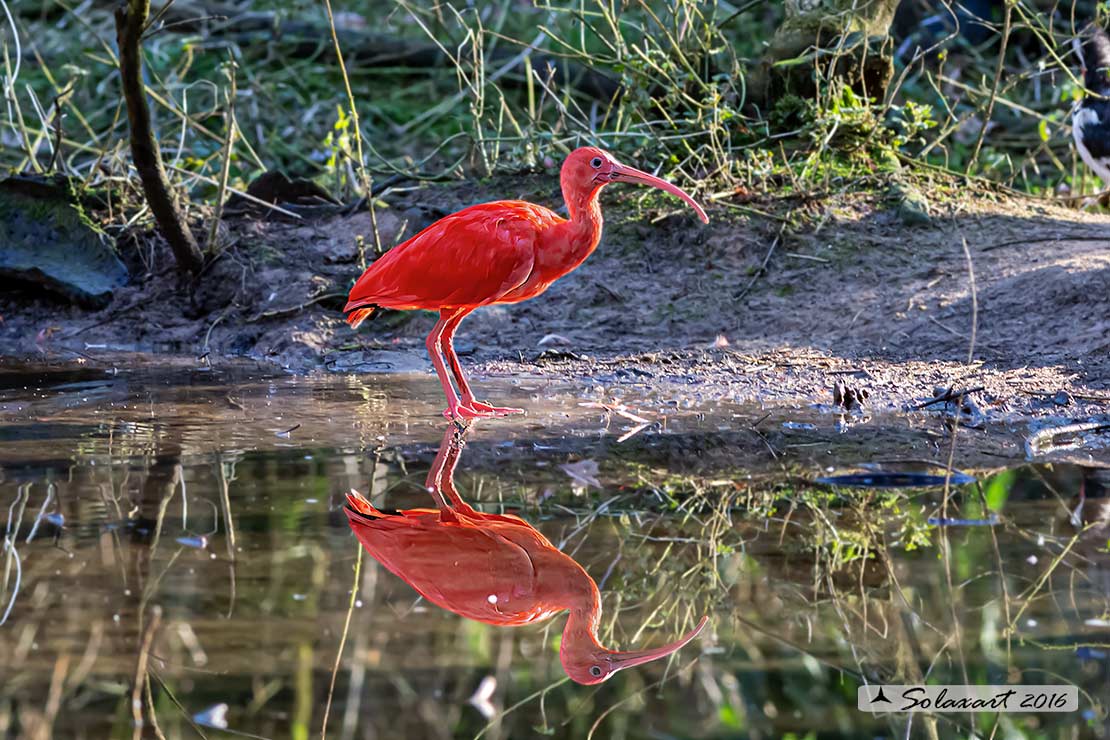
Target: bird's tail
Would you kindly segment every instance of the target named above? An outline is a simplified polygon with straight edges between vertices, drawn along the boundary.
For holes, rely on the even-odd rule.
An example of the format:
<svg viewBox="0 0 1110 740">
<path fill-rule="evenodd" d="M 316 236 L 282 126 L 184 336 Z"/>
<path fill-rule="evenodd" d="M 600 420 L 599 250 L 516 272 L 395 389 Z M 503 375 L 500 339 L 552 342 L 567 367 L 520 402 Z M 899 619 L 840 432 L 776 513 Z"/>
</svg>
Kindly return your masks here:
<svg viewBox="0 0 1110 740">
<path fill-rule="evenodd" d="M 371 504 L 362 494 L 352 488 L 346 495 L 346 499 L 348 507 L 344 510 L 350 518 L 361 515 L 361 518 L 377 519 L 381 518 L 385 515 Z"/>
<path fill-rule="evenodd" d="M 349 303 L 345 310 L 349 312 L 346 319 L 348 323 L 352 328 L 356 328 L 366 320 L 372 317 L 379 308 L 376 304 L 367 306 L 357 307 L 352 310 Z"/>
</svg>

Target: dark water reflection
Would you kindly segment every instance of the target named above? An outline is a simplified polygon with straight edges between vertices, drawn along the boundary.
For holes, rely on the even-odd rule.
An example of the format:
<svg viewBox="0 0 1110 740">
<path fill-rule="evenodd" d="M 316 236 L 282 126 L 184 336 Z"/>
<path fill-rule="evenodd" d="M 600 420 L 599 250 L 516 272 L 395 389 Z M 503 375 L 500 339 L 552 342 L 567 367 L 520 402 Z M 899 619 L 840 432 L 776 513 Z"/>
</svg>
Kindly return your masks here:
<svg viewBox="0 0 1110 740">
<path fill-rule="evenodd" d="M 846 490 L 809 484 L 829 469 L 877 459 L 945 459 L 948 441 L 943 423 L 891 418 L 839 429 L 835 417 L 810 410 L 758 410 L 626 391 L 623 400 L 599 387 L 573 388 L 522 378 L 498 397 L 530 397 L 530 418 L 488 422 L 473 430 L 456 480 L 460 491 L 481 512 L 518 514 L 586 570 L 601 589 L 601 644 L 624 650 L 665 644 L 710 614 L 706 630 L 676 655 L 622 671 L 595 688 L 568 682 L 557 649 L 565 617 L 513 629 L 483 624 L 437 608 L 371 559 L 365 559 L 333 694 L 328 737 L 586 737 L 798 737 L 966 736 L 973 723 L 990 736 L 996 716 L 875 717 L 855 711 L 855 688 L 864 680 L 1000 683 L 1076 683 L 1085 691 L 1082 715 L 1008 715 L 995 737 L 1104 737 L 1102 708 L 1110 697 L 1110 567 L 1106 472 L 1095 467 L 1021 465 L 1018 442 L 969 436 L 957 446 L 957 466 L 991 474 L 982 487 L 962 487 L 943 512 L 940 490 Z M 333 667 L 348 615 L 358 546 L 342 510 L 344 492 L 355 487 L 381 508 L 406 509 L 430 505 L 423 485 L 443 432 L 434 379 L 245 379 L 195 372 L 113 374 L 91 371 L 0 373 L 0 519 L 5 533 L 0 562 L 0 736 L 100 737 L 142 735 L 226 737 L 218 727 L 265 737 L 319 737 Z M 582 402 L 623 402 L 653 423 L 619 444 L 639 423 Z M 988 523 L 997 512 L 997 526 L 934 527 L 929 518 Z"/>
</svg>

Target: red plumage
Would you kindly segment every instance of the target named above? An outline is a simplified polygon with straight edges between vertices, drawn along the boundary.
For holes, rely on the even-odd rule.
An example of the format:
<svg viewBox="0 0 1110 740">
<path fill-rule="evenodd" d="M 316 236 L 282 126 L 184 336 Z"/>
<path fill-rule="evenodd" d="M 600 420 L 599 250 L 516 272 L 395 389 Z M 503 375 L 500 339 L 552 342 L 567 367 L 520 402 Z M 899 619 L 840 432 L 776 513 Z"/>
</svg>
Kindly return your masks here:
<svg viewBox="0 0 1110 740">
<path fill-rule="evenodd" d="M 438 509 L 423 508 L 389 512 L 380 511 L 354 490 L 348 493 L 345 511 L 351 528 L 367 553 L 435 605 L 467 618 L 499 626 L 519 626 L 545 620 L 564 610 L 570 610 L 560 648 L 560 657 L 567 674 L 578 683 L 592 684 L 604 681 L 615 671 L 668 656 L 688 643 L 705 626 L 705 617 L 694 630 L 675 643 L 648 650 L 617 652 L 602 647 L 597 640 L 601 603 L 598 586 L 578 562 L 560 550 L 530 524 L 517 516 L 480 512 L 461 499 L 454 482 L 454 473 L 468 428 L 451 424 L 445 431 L 441 446 L 424 485 L 438 502 Z"/>
<path fill-rule="evenodd" d="M 547 208 L 522 201 L 500 201 L 472 206 L 439 220 L 379 258 L 361 276 L 351 290 L 345 310 L 351 327 L 357 327 L 380 307 L 402 310 L 439 310 L 440 318 L 426 343 L 449 404 L 445 415 L 453 419 L 521 413 L 520 409 L 498 408 L 475 400 L 452 346 L 452 336 L 465 316 L 480 306 L 521 301 L 538 296 L 559 278 L 578 267 L 599 244 L 602 222 L 598 198 L 601 189 L 610 182 L 644 183 L 674 194 L 691 204 L 704 222 L 706 214 L 688 194 L 670 183 L 620 163 L 600 149 L 585 147 L 573 151 L 562 167 L 560 178 L 569 218 L 565 220 Z M 451 374 L 459 387 L 457 396 L 451 382 Z"/>
<path fill-rule="evenodd" d="M 398 310 L 472 308 L 493 303 L 525 282 L 531 274 L 542 232 L 564 220 L 548 209 L 522 201 L 499 201 L 469 207 L 441 219 L 387 252 L 367 269 L 352 288 L 345 311 L 355 311 L 371 305 Z"/>
</svg>

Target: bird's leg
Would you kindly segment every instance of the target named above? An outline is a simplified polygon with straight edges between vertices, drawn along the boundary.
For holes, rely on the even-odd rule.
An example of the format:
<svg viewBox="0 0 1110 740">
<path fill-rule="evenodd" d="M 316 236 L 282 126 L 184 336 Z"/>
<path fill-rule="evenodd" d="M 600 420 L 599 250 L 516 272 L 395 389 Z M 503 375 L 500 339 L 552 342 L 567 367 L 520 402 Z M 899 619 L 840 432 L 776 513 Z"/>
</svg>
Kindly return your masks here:
<svg viewBox="0 0 1110 740">
<path fill-rule="evenodd" d="M 439 449 L 425 482 L 425 486 L 435 499 L 440 512 L 440 521 L 455 523 L 459 522 L 458 513 L 473 515 L 475 510 L 461 500 L 454 486 L 453 477 L 470 422 L 466 422 L 451 422 L 446 430 Z"/>
<path fill-rule="evenodd" d="M 445 326 L 454 317 L 451 312 L 443 311 L 439 319 L 426 339 L 426 346 L 445 394 L 447 402 L 447 408 L 444 412 L 444 416 L 452 420 L 462 417 L 465 418 L 466 414 L 462 412 L 464 407 L 460 406 L 459 399 L 451 383 L 444 360 L 440 353 L 440 338 Z"/>
<path fill-rule="evenodd" d="M 446 452 L 441 449 L 444 458 L 441 463 L 437 483 L 441 500 L 445 495 L 454 511 L 473 517 L 477 517 L 477 512 L 460 497 L 454 482 L 454 476 L 465 441 L 465 437 L 470 428 L 470 422 L 456 424 L 452 424 L 445 436 Z"/>
<path fill-rule="evenodd" d="M 453 336 L 462 320 L 468 312 L 459 314 L 448 320 L 441 335 L 441 348 L 450 365 L 461 394 L 460 404 L 475 412 L 477 416 L 500 416 L 519 413 L 524 413 L 523 409 L 500 407 L 496 407 L 476 400 L 464 374 L 453 345 Z"/>
</svg>

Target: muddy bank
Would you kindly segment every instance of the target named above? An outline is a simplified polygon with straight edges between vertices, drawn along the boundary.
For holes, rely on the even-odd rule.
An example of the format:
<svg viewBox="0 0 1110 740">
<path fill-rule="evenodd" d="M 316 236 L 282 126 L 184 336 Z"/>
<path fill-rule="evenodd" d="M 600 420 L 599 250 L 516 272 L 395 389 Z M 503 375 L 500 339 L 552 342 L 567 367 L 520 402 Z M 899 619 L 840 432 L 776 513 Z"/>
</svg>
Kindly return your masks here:
<svg viewBox="0 0 1110 740">
<path fill-rule="evenodd" d="M 891 204 L 874 196 L 853 196 L 815 205 L 774 199 L 712 207 L 710 225 L 704 227 L 672 203 L 631 192 L 606 196 L 607 227 L 600 249 L 587 263 L 533 302 L 479 310 L 464 324 L 458 345 L 465 362 L 479 375 L 573 376 L 615 386 L 644 384 L 692 388 L 703 397 L 790 403 L 834 402 L 834 386 L 878 409 L 906 409 L 934 398 L 936 388 L 975 389 L 976 410 L 1001 414 L 1083 417 L 1110 411 L 1110 218 L 1055 207 L 1046 201 L 1008 200 L 986 193 L 933 204 L 931 221 L 911 227 Z M 375 236 L 369 213 L 334 210 L 303 219 L 240 217 L 225 220 L 227 248 L 193 286 L 180 284 L 160 243 L 144 234 L 122 242 L 119 250 L 134 277 L 102 311 L 83 310 L 9 283 L 0 299 L 0 345 L 5 355 L 87 360 L 122 351 L 151 352 L 216 365 L 234 357 L 293 372 L 428 372 L 422 338 L 435 319 L 432 314 L 387 314 L 355 333 L 343 323 L 341 309 L 347 289 L 377 249 L 400 241 L 436 219 L 471 202 L 516 196 L 558 207 L 559 197 L 553 178 L 536 175 L 486 183 L 386 193 Z"/>
</svg>

